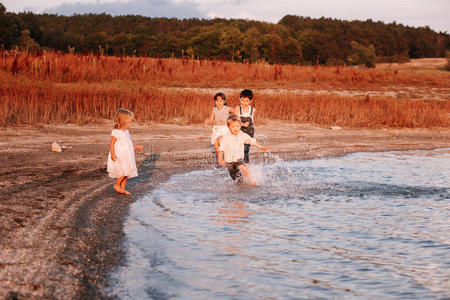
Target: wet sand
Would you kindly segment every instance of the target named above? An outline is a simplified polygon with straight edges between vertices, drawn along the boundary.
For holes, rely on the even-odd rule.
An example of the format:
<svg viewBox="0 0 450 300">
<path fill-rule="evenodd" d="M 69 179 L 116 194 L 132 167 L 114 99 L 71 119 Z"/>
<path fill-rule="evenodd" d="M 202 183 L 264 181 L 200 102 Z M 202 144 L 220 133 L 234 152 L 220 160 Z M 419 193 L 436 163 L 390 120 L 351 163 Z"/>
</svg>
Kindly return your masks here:
<svg viewBox="0 0 450 300">
<path fill-rule="evenodd" d="M 122 251 L 120 247 L 123 237 L 122 224 L 128 212 L 129 204 L 144 191 L 151 189 L 160 182 L 168 179 L 172 174 L 200 168 L 209 168 L 215 165 L 209 150 L 210 127 L 198 126 L 184 126 L 171 124 L 135 125 L 130 130 L 133 141 L 144 146 L 144 151 L 135 153 L 140 177 L 130 179 L 128 186 L 133 195 L 127 196 L 116 194 L 112 188 L 113 181 L 105 172 L 111 126 L 106 125 L 80 126 L 75 125 L 7 128 L 0 131 L 0 189 L 0 299 L 34 298 L 80 299 L 107 298 L 102 289 L 107 285 L 107 273 L 121 261 Z M 352 152 L 422 149 L 450 147 L 450 129 L 344 129 L 333 130 L 310 125 L 267 121 L 257 125 L 257 133 L 261 142 L 267 141 L 273 145 L 273 153 L 284 159 L 306 159 L 344 155 Z M 55 141 L 68 148 L 61 153 L 51 152 L 51 144 Z M 253 148 L 250 156 L 254 160 L 262 155 Z M 218 178 L 219 182 L 230 178 Z"/>
</svg>

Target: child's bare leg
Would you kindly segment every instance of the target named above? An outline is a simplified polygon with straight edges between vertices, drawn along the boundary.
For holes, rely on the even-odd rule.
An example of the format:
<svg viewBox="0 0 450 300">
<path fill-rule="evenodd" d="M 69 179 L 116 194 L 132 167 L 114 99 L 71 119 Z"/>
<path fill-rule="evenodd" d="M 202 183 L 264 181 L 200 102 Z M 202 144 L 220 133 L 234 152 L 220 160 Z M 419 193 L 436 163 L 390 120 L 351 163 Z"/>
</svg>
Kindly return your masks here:
<svg viewBox="0 0 450 300">
<path fill-rule="evenodd" d="M 218 155 L 221 140 L 222 138 L 222 136 L 221 136 L 217 138 L 214 144 L 215 152 L 216 150 L 216 156 L 218 160 L 219 157 L 219 153 Z"/>
<path fill-rule="evenodd" d="M 128 195 L 132 194 L 126 190 L 125 189 L 127 182 L 127 176 L 124 176 L 124 178 L 121 183 L 121 187 L 124 192 L 124 194 Z"/>
<path fill-rule="evenodd" d="M 250 176 L 250 174 L 246 166 L 244 165 L 239 165 L 238 167 L 241 171 L 244 176 L 245 177 L 246 177 L 248 181 L 251 185 L 255 185 L 257 184 L 256 181 L 253 180 Z"/>
<path fill-rule="evenodd" d="M 121 184 L 124 178 L 124 176 L 117 178 L 115 185 L 113 187 L 115 191 L 121 194 L 125 193 L 124 192 L 123 187 L 122 189 Z"/>
</svg>

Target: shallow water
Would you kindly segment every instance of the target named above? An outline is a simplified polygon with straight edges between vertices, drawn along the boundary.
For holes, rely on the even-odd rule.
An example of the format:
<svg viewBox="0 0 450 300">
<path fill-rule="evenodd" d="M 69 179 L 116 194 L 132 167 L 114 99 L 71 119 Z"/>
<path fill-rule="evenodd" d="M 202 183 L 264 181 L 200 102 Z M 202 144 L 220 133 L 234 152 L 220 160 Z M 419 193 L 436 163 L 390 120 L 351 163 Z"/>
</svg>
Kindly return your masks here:
<svg viewBox="0 0 450 300">
<path fill-rule="evenodd" d="M 450 297 L 450 167 L 450 148 L 441 150 L 373 153 L 357 153 L 345 157 L 255 165 L 252 170 L 260 186 L 254 187 L 235 185 L 224 170 L 204 170 L 175 175 L 155 189 L 133 203 L 125 228 L 126 260 L 112 273 L 110 294 L 125 299 L 336 299 L 437 299 Z"/>
</svg>

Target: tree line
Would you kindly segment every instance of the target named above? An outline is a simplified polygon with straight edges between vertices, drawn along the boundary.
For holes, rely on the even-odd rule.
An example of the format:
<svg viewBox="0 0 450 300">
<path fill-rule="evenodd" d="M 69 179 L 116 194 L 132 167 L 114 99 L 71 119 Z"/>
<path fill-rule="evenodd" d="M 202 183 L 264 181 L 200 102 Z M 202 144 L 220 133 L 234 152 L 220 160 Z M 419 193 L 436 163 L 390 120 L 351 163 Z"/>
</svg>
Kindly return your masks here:
<svg viewBox="0 0 450 300">
<path fill-rule="evenodd" d="M 264 61 L 273 64 L 317 64 L 340 65 L 364 64 L 369 67 L 374 66 L 376 62 L 397 62 L 406 61 L 410 58 L 435 57 L 445 57 L 446 51 L 450 49 L 450 35 L 446 32 L 436 32 L 428 27 L 415 28 L 394 23 L 375 22 L 371 20 L 361 21 L 348 21 L 326 18 L 316 19 L 286 14 L 277 24 L 259 21 L 236 19 L 200 19 L 152 18 L 132 15 L 122 16 L 113 16 L 106 14 L 90 14 L 63 16 L 53 14 L 11 13 L 0 3 L 0 46 L 5 49 L 16 49 L 30 51 L 46 49 L 77 53 L 92 53 L 108 55 L 129 55 L 152 57 L 190 57 L 204 59 L 219 59 L 232 61 L 255 62 Z"/>
</svg>

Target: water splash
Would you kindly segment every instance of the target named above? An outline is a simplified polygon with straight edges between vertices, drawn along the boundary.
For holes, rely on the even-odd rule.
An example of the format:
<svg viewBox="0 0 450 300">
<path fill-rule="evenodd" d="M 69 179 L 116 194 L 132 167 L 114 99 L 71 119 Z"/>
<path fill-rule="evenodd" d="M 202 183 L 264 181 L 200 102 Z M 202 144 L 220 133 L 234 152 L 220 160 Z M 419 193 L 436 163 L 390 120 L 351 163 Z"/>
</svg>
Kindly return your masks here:
<svg viewBox="0 0 450 300">
<path fill-rule="evenodd" d="M 264 156 L 264 162 L 267 163 L 281 163 L 285 161 L 282 159 L 277 155 L 272 153 L 273 152 L 268 151 L 266 153 L 265 151 L 263 158 Z"/>
</svg>

